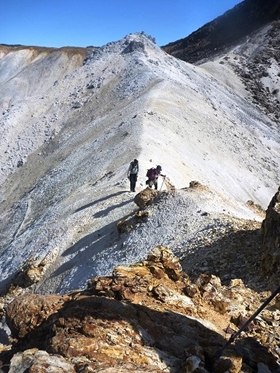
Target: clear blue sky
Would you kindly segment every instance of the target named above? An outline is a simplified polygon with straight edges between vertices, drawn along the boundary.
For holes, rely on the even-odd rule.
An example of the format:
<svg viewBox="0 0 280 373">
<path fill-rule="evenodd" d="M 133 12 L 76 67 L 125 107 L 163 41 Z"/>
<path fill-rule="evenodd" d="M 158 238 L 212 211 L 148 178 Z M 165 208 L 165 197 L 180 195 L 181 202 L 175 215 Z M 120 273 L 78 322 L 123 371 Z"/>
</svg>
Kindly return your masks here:
<svg viewBox="0 0 280 373">
<path fill-rule="evenodd" d="M 232 8 L 243 0 L 0 0 L 0 44 L 17 44 L 52 47 L 73 46 L 85 47 L 90 45 L 95 46 L 101 46 L 109 42 L 120 40 L 129 33 L 139 32 L 143 31 L 156 39 L 156 43 L 161 46 L 185 37 L 208 22 Z"/>
</svg>

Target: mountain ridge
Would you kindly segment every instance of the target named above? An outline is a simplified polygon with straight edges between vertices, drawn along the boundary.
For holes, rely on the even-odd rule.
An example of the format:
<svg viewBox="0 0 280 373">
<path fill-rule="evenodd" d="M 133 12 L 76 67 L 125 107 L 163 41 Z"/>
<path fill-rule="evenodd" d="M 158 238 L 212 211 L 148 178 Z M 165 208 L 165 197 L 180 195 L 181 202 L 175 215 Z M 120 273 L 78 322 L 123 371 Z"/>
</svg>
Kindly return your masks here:
<svg viewBox="0 0 280 373">
<path fill-rule="evenodd" d="M 35 94 L 11 107 L 2 119 L 2 142 L 4 158 L 1 169 L 4 184 L 1 204 L 3 245 L 9 249 L 28 245 L 29 249 L 21 253 L 23 263 L 32 255 L 39 258 L 52 256 L 56 251 L 62 261 L 69 260 L 63 254 L 78 238 L 77 231 L 81 231 L 98 252 L 98 239 L 92 244 L 91 222 L 96 225 L 94 232 L 98 231 L 99 219 L 94 219 L 89 209 L 84 209 L 82 214 L 72 214 L 84 205 L 92 205 L 92 199 L 104 200 L 108 194 L 117 195 L 120 205 L 127 207 L 125 213 L 120 209 L 118 216 L 132 213 L 135 207 L 123 193 L 126 189 L 126 169 L 131 159 L 139 157 L 141 168 L 138 183 L 138 190 L 145 187 L 145 169 L 149 168 L 152 160 L 162 164 L 175 188 L 183 188 L 192 180 L 196 180 L 210 187 L 213 192 L 213 202 L 220 198 L 225 201 L 229 212 L 243 218 L 260 219 L 246 203 L 251 200 L 265 209 L 274 188 L 268 183 L 258 187 L 260 175 L 262 180 L 277 180 L 277 130 L 272 121 L 263 115 L 250 101 L 231 91 L 207 72 L 198 67 L 186 64 L 167 55 L 155 44 L 153 39 L 143 34 L 128 35 L 119 42 L 111 43 L 89 54 L 84 64 L 56 83 L 51 77 L 43 96 Z M 3 258 L 2 272 L 8 279 L 9 268 Z M 244 189 L 242 182 L 243 177 L 251 187 Z M 19 119 L 25 124 L 21 130 L 16 124 Z M 48 241 L 38 232 L 48 232 Z M 260 146 L 262 150 L 262 159 L 258 161 Z M 14 139 L 14 144 L 6 142 L 7 138 Z M 111 219 L 106 217 L 100 227 Z M 83 224 L 77 220 L 78 215 L 82 217 Z M 120 248 L 121 242 L 112 244 Z M 227 158 L 226 169 L 222 166 Z M 246 116 L 246 126 L 242 121 Z M 14 203 L 19 207 L 14 210 Z M 68 227 L 64 228 L 65 220 Z"/>
<path fill-rule="evenodd" d="M 247 62 L 244 56 L 256 47 L 259 35 L 273 40 L 269 28 L 264 28 L 246 43 L 198 66 L 174 58 L 158 47 L 152 37 L 143 33 L 131 34 L 119 41 L 75 55 L 70 61 L 63 51 L 28 58 L 29 50 L 12 52 L 0 57 L 1 100 L 2 104 L 0 177 L 1 297 L 3 355 L 0 362 L 10 364 L 9 373 L 16 371 L 31 356 L 33 366 L 48 364 L 57 353 L 62 353 L 56 362 L 65 371 L 87 372 L 102 366 L 107 373 L 112 369 L 126 370 L 185 372 L 197 370 L 213 371 L 213 348 L 219 347 L 240 324 L 239 317 L 246 316 L 257 307 L 277 282 L 277 270 L 273 276 L 262 273 L 262 242 L 260 232 L 266 209 L 279 185 L 279 124 L 270 99 L 267 111 L 262 100 L 267 86 L 273 92 L 277 83 L 277 65 L 268 65 L 264 59 L 255 60 L 256 71 L 267 71 L 256 81 L 263 83 L 255 95 L 247 88 L 240 73 Z M 271 371 L 277 369 L 275 344 L 270 348 L 266 333 L 279 333 L 275 324 L 278 314 L 277 302 L 251 333 L 247 332 L 246 337 L 263 338 L 262 355 L 248 339 L 241 340 L 241 356 L 233 352 L 225 366 L 219 361 L 217 371 L 253 371 L 260 362 Z M 213 337 L 208 319 L 220 330 L 213 343 L 202 338 L 197 349 L 187 349 L 195 342 L 167 329 L 171 339 L 153 339 L 164 325 L 152 321 L 156 315 L 163 321 L 168 312 L 182 325 L 204 325 L 198 332 Z M 135 363 L 124 364 L 126 343 L 118 332 L 125 321 L 128 335 L 132 332 L 131 354 L 141 350 L 146 358 L 136 368 Z M 147 169 L 160 163 L 166 176 L 161 178 L 159 191 L 148 190 L 145 183 Z M 135 194 L 130 192 L 127 171 L 129 163 L 134 158 L 139 159 L 140 169 Z M 110 303 L 124 313 L 127 309 L 141 317 L 119 319 L 110 332 Z M 152 191 L 154 196 L 143 209 L 135 203 L 145 192 L 149 196 Z M 178 335 L 187 350 L 174 352 Z M 91 326 L 100 333 L 98 348 L 92 337 Z M 246 359 L 245 348 L 253 352 L 253 358 Z M 275 233 L 266 232 L 266 237 L 273 242 Z M 272 206 L 272 217 L 279 207 Z M 235 304 L 236 309 L 231 309 L 229 299 Z M 34 307 L 25 307 L 35 299 Z M 138 305 L 146 300 L 149 307 Z M 99 361 L 93 362 L 90 358 L 98 356 Z M 109 317 L 97 313 L 99 308 Z M 102 326 L 107 330 L 108 344 Z M 21 353 L 24 345 L 30 348 Z M 4 316 L 8 315 L 9 328 Z M 277 101 L 277 91 L 272 98 Z M 135 325 L 133 332 L 128 325 Z"/>
</svg>

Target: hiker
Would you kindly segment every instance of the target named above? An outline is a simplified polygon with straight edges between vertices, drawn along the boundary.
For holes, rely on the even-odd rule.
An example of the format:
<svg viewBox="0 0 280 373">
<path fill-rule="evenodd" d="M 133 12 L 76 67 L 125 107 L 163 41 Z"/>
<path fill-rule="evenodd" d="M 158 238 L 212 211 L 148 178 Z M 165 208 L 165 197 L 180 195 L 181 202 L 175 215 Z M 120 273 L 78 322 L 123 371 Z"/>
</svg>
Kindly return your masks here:
<svg viewBox="0 0 280 373">
<path fill-rule="evenodd" d="M 135 192 L 135 190 L 137 179 L 138 174 L 139 170 L 139 163 L 137 159 L 133 159 L 135 160 L 130 163 L 127 175 L 129 180 L 130 180 L 130 190 L 131 192 Z"/>
<path fill-rule="evenodd" d="M 147 171 L 146 177 L 148 177 L 148 181 L 147 179 L 146 184 L 147 185 L 151 188 L 152 188 L 153 184 L 156 191 L 158 188 L 158 177 L 161 176 L 165 178 L 166 175 L 161 174 L 162 169 L 160 165 L 157 165 L 156 168 L 152 168 Z"/>
</svg>

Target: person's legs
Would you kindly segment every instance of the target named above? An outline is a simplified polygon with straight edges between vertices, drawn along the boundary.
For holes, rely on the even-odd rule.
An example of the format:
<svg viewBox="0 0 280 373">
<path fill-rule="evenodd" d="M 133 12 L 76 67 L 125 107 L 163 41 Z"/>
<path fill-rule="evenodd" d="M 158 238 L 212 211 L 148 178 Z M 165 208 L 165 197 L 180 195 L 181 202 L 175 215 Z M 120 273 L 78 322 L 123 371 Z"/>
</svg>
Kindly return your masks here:
<svg viewBox="0 0 280 373">
<path fill-rule="evenodd" d="M 137 175 L 135 174 L 133 174 L 132 177 L 132 191 L 135 192 L 136 183 L 137 179 Z"/>
<path fill-rule="evenodd" d="M 137 175 L 135 174 L 131 174 L 130 177 L 130 191 L 135 192 L 136 183 L 137 179 Z"/>
<path fill-rule="evenodd" d="M 130 191 L 133 191 L 133 176 L 131 173 L 129 177 L 130 179 Z"/>
</svg>

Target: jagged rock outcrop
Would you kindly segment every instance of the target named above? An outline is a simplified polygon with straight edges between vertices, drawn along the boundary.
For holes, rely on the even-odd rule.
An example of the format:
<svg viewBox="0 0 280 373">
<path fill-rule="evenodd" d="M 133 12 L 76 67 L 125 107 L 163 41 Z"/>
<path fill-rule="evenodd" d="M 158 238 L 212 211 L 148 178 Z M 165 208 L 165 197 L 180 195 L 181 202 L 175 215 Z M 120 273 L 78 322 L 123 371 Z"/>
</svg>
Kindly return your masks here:
<svg viewBox="0 0 280 373">
<path fill-rule="evenodd" d="M 262 248 L 263 254 L 262 267 L 263 271 L 268 275 L 274 275 L 279 277 L 280 265 L 280 186 L 277 192 L 273 197 L 269 205 L 267 210 L 265 219 L 262 224 L 261 230 L 262 242 Z"/>
<path fill-rule="evenodd" d="M 54 295 L 46 296 L 31 294 L 26 294 L 14 299 L 6 308 L 6 317 L 12 331 L 13 342 L 10 350 L 0 353 L 1 365 L 10 364 L 9 373 L 20 372 L 44 372 L 48 371 L 85 373 L 92 372 L 166 372 L 228 372 L 236 373 L 245 371 L 252 372 L 252 367 L 261 366 L 268 372 L 273 371 L 278 367 L 276 360 L 277 343 L 267 339 L 270 333 L 276 333 L 275 323 L 276 311 L 266 311 L 265 318 L 255 321 L 237 344 L 225 350 L 220 359 L 215 358 L 215 353 L 246 319 L 243 305 L 252 311 L 259 305 L 261 298 L 257 301 L 252 291 L 246 288 L 241 280 L 232 281 L 229 287 L 222 286 L 220 279 L 213 275 L 200 275 L 196 282 L 191 282 L 187 274 L 183 272 L 179 261 L 168 248 L 159 245 L 148 256 L 146 260 L 127 267 L 116 267 L 111 276 L 93 278 L 89 282 L 86 290 L 73 292 L 64 296 Z M 266 322 L 270 324 L 270 330 L 266 330 Z M 253 302 L 249 307 L 248 298 Z"/>
</svg>

